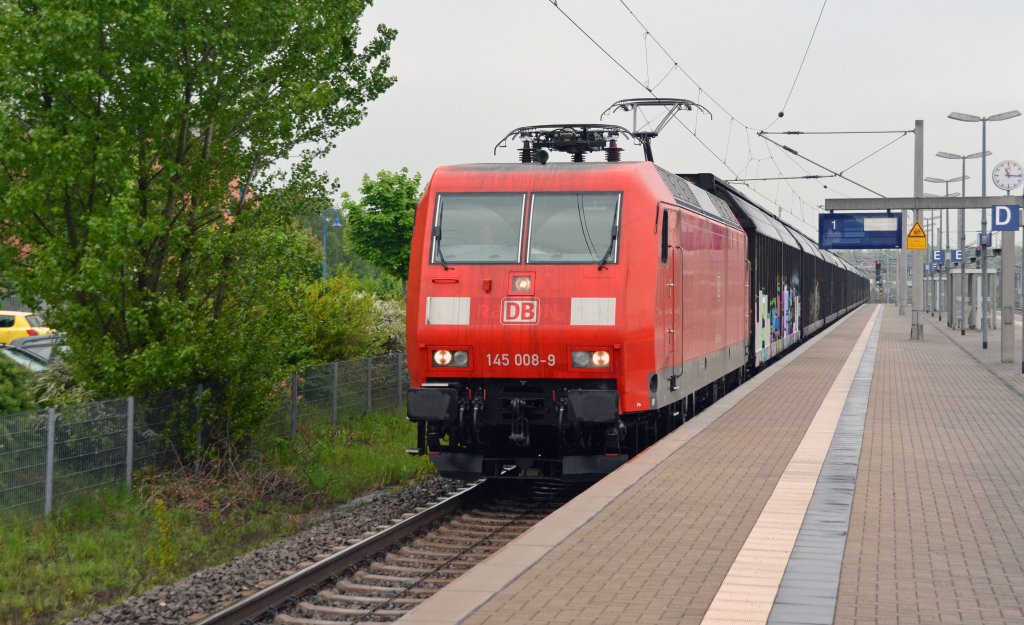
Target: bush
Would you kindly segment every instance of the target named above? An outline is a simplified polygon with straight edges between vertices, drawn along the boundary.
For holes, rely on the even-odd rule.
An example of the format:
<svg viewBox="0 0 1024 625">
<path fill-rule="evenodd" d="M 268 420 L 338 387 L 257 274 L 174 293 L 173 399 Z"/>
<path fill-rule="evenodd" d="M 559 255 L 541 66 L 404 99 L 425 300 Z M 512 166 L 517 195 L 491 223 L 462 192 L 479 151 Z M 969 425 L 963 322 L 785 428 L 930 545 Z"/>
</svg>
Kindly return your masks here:
<svg viewBox="0 0 1024 625">
<path fill-rule="evenodd" d="M 314 284 L 309 288 L 305 310 L 312 351 L 310 362 L 320 363 L 338 360 L 358 358 L 378 353 L 388 340 L 388 330 L 379 323 L 380 314 L 375 307 L 376 300 L 373 295 L 360 289 L 359 282 L 344 271 L 330 278 L 325 282 Z"/>
<path fill-rule="evenodd" d="M 32 382 L 32 374 L 26 370 L 5 357 L 0 357 L 0 414 L 5 414 L 32 410 L 35 406 L 35 402 L 29 388 Z"/>
</svg>

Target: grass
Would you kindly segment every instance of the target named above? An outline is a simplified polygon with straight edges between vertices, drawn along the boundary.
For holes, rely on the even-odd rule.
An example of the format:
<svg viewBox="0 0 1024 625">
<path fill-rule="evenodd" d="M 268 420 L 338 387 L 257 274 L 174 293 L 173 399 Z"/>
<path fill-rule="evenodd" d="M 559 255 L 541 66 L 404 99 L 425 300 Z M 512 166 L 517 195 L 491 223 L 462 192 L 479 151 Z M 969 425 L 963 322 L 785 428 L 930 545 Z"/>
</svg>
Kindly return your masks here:
<svg viewBox="0 0 1024 625">
<path fill-rule="evenodd" d="M 296 532 L 313 511 L 325 509 L 372 490 L 432 474 L 427 460 L 407 456 L 403 451 L 415 437 L 415 428 L 398 411 L 373 413 L 341 422 L 337 428 L 324 427 L 301 431 L 295 441 L 276 441 L 260 459 L 237 463 L 219 462 L 202 468 L 198 475 L 191 469 L 142 476 L 133 492 L 106 490 L 84 495 L 64 504 L 50 520 L 24 516 L 5 517 L 0 524 L 0 624 L 37 624 L 67 621 L 158 585 L 174 582 L 199 569 L 221 563 L 258 546 Z"/>
</svg>

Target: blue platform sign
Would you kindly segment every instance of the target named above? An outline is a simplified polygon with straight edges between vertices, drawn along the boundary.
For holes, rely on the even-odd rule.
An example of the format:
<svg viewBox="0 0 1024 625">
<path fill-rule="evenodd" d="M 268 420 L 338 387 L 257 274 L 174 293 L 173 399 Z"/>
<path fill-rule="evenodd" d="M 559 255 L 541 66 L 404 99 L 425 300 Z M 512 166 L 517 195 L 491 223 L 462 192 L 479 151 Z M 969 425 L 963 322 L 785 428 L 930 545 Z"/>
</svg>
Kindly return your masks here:
<svg viewBox="0 0 1024 625">
<path fill-rule="evenodd" d="M 1020 227 L 1020 205 L 994 205 L 992 208 L 992 217 L 991 222 L 993 231 L 1017 231 Z"/>
<path fill-rule="evenodd" d="M 932 260 L 940 265 L 944 265 L 945 263 L 947 252 L 946 250 L 932 250 Z M 949 252 L 950 262 L 955 263 L 960 262 L 962 256 L 959 249 L 954 249 Z"/>
<path fill-rule="evenodd" d="M 902 217 L 900 213 L 891 214 L 879 213 L 819 213 L 818 243 L 820 247 L 826 249 L 898 249 L 902 247 L 903 236 Z"/>
</svg>

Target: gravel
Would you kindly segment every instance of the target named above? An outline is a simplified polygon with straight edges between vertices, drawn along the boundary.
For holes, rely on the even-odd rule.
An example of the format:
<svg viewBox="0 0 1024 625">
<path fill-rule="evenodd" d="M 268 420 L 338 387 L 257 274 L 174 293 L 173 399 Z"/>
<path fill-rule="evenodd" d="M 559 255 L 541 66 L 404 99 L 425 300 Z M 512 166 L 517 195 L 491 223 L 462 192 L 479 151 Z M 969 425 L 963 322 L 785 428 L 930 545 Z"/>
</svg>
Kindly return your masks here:
<svg viewBox="0 0 1024 625">
<path fill-rule="evenodd" d="M 225 564 L 198 572 L 175 584 L 155 588 L 125 601 L 73 621 L 71 625 L 107 625 L 124 624 L 153 625 L 177 625 L 190 622 L 209 614 L 257 589 L 281 578 L 288 572 L 293 572 L 344 546 L 347 539 L 360 538 L 363 534 L 443 497 L 465 486 L 463 482 L 441 478 L 435 478 L 391 491 L 380 491 L 353 501 L 313 520 L 310 527 L 298 534 L 247 554 Z"/>
</svg>

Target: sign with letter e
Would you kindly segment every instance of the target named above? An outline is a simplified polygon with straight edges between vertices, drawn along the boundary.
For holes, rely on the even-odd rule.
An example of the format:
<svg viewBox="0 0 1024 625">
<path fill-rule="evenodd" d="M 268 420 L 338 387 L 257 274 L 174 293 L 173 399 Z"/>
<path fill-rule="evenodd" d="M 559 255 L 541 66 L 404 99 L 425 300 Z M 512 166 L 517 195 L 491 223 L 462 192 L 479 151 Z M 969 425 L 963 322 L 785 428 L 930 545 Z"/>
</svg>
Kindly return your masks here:
<svg viewBox="0 0 1024 625">
<path fill-rule="evenodd" d="M 991 222 L 993 231 L 1017 231 L 1020 227 L 1020 205 L 994 205 L 992 208 L 992 217 Z"/>
</svg>

